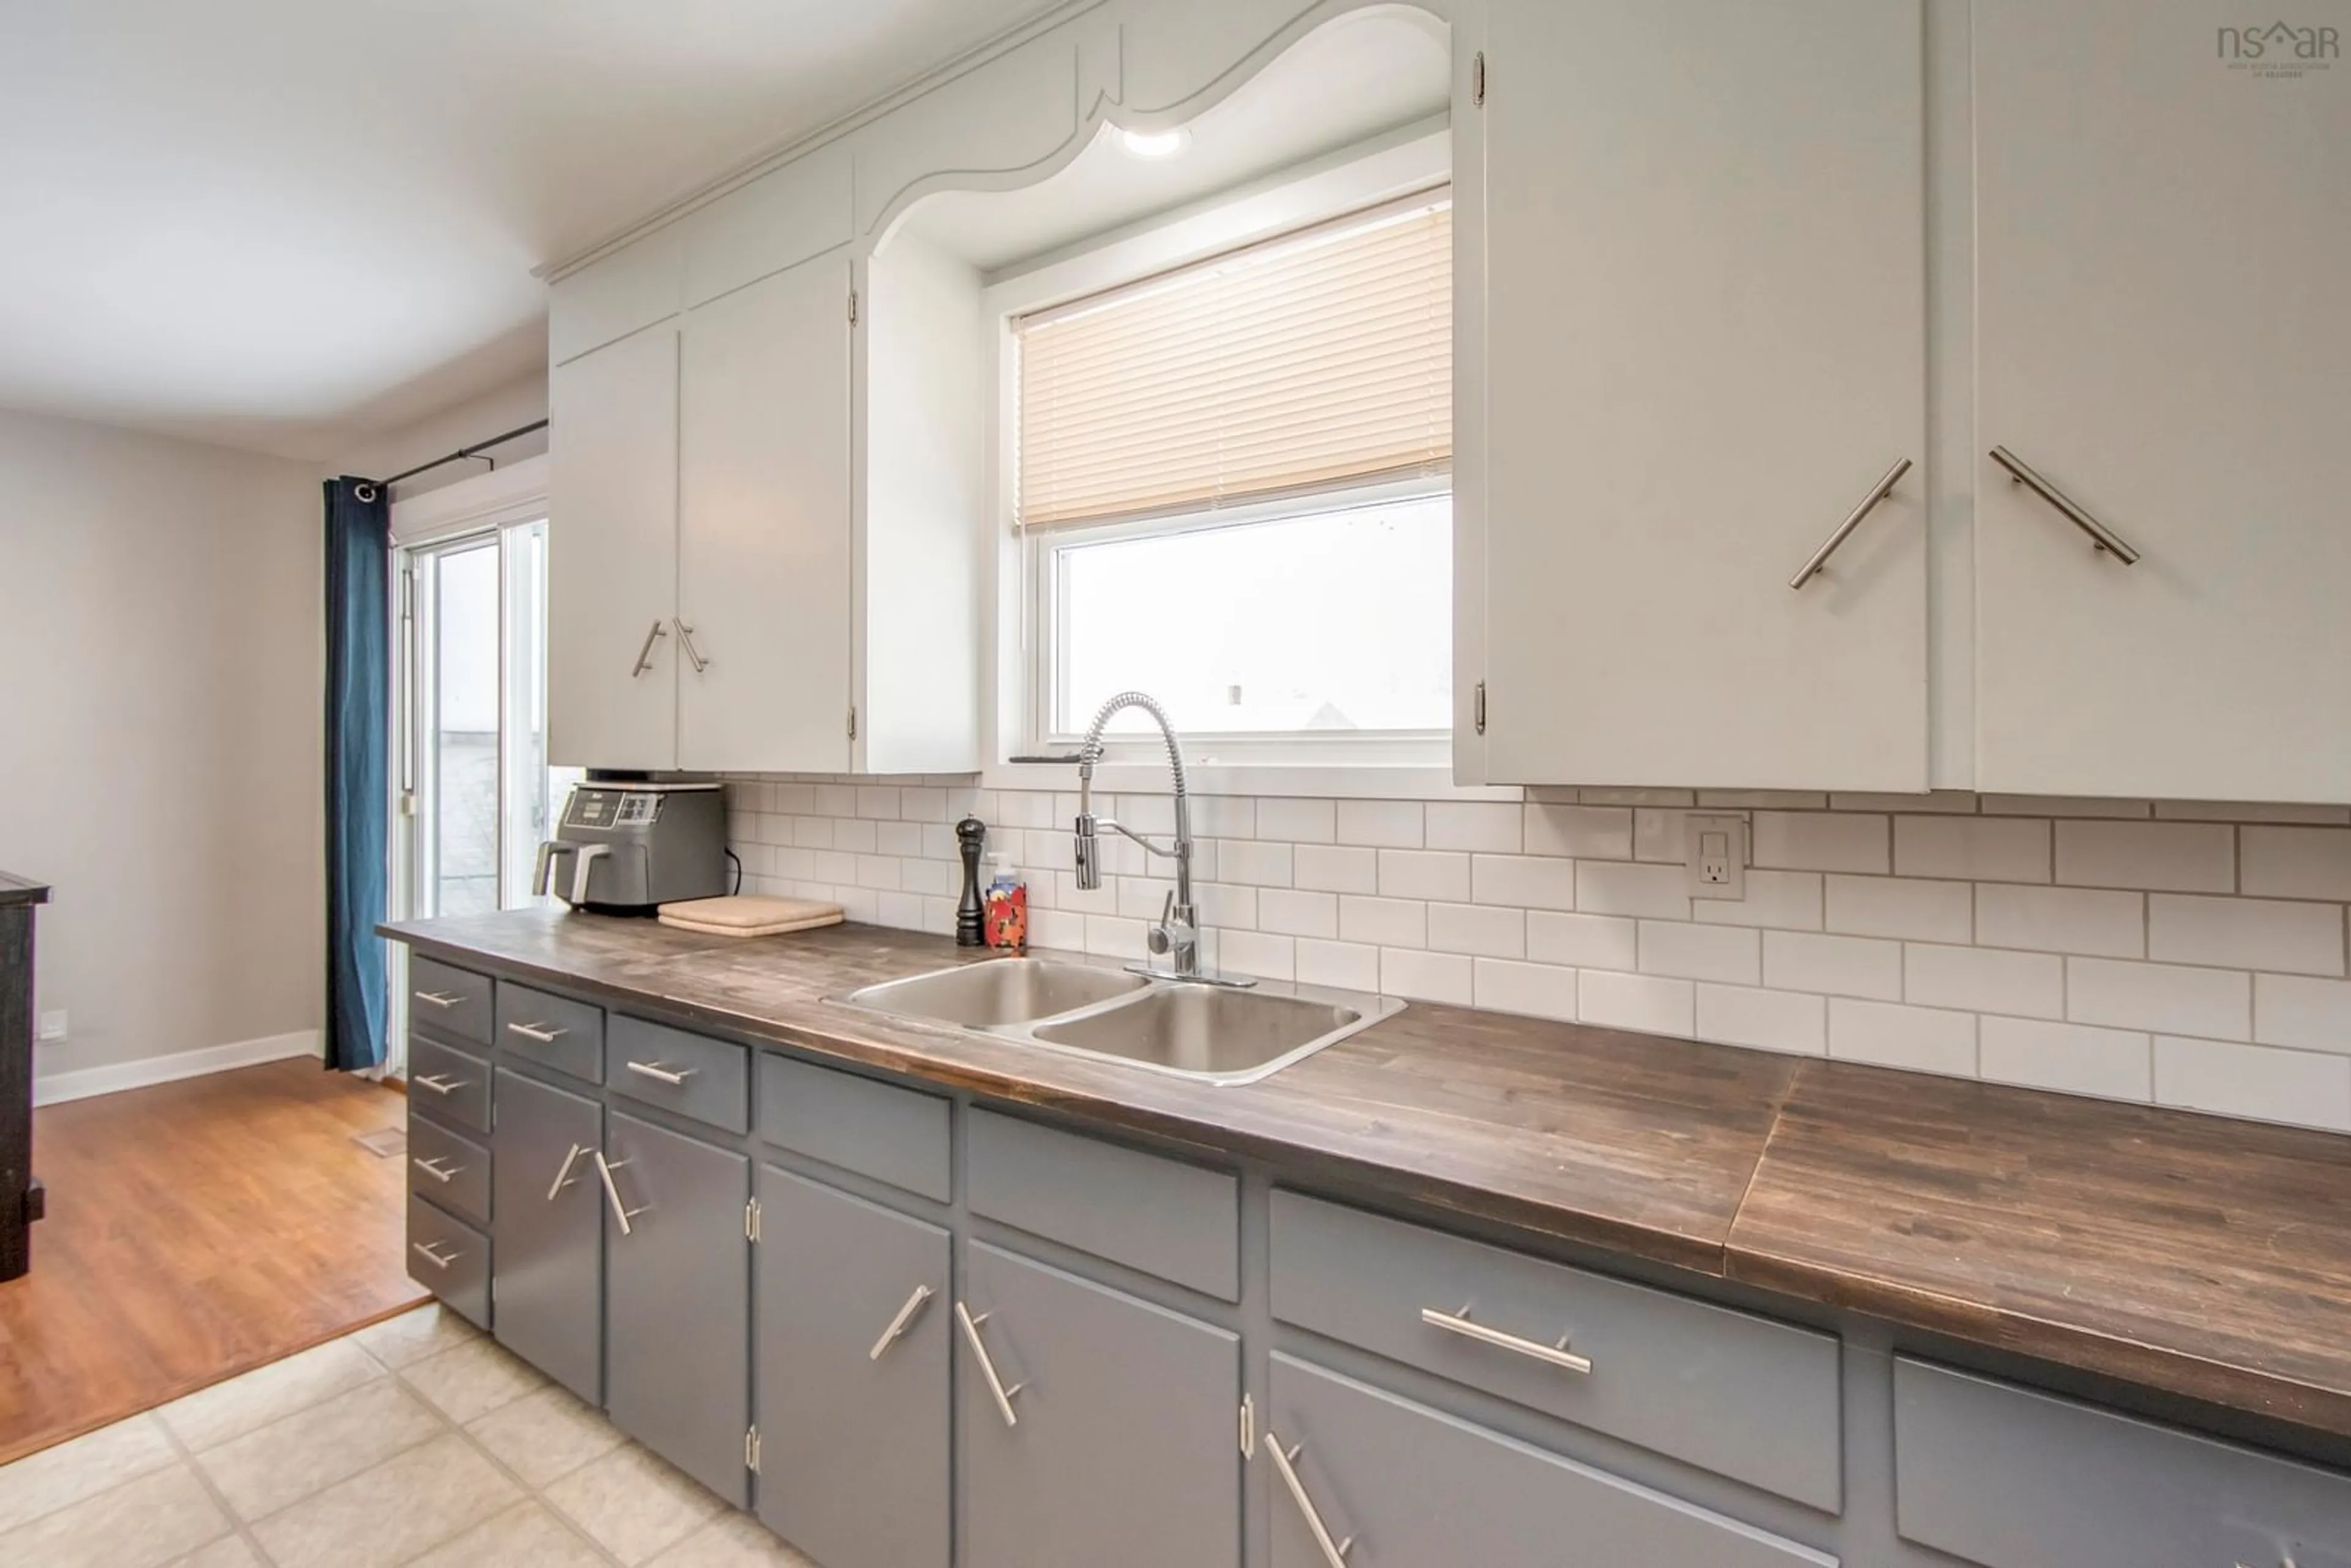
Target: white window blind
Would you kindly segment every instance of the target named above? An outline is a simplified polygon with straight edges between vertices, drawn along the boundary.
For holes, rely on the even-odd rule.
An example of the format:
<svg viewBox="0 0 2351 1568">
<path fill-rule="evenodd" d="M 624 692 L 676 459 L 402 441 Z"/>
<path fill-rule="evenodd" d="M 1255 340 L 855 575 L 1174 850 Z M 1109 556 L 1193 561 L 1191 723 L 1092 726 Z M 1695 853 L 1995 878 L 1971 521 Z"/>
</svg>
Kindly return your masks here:
<svg viewBox="0 0 2351 1568">
<path fill-rule="evenodd" d="M 1387 204 L 1134 284 L 1019 319 L 1019 373 L 1018 522 L 1029 529 L 1192 511 L 1450 470 L 1451 461 L 1451 213 L 1449 193 L 1435 192 Z"/>
</svg>

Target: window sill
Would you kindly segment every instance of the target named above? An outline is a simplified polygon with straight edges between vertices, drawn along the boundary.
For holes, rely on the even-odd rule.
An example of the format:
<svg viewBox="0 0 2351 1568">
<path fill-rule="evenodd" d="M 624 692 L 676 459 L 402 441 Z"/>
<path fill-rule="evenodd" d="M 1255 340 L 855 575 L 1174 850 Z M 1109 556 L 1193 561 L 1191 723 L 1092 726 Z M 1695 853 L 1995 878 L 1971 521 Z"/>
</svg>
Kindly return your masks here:
<svg viewBox="0 0 2351 1568">
<path fill-rule="evenodd" d="M 1415 764 L 1316 763 L 1195 763 L 1187 761 L 1187 780 L 1192 794 L 1207 796 L 1291 797 L 1374 800 L 1520 800 L 1524 791 L 1514 786 L 1465 786 L 1455 784 L 1449 766 Z M 1076 790 L 1076 768 L 1070 765 L 1001 763 L 982 770 L 980 788 L 999 790 Z M 1113 794 L 1168 793 L 1170 774 L 1165 761 L 1106 759 L 1095 768 L 1094 788 Z"/>
</svg>

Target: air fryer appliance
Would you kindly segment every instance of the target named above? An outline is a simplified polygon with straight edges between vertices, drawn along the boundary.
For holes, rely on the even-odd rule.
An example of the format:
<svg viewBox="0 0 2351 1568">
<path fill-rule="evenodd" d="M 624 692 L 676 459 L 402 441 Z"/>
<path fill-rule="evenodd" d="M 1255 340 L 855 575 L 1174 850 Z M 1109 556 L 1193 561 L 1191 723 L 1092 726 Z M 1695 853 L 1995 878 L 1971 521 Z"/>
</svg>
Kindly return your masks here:
<svg viewBox="0 0 2351 1568">
<path fill-rule="evenodd" d="M 539 846 L 533 886 L 540 895 L 551 891 L 575 908 L 616 915 L 651 915 L 662 904 L 723 895 L 727 892 L 725 800 L 721 784 L 590 781 L 574 787 L 559 819 L 559 835 Z"/>
</svg>

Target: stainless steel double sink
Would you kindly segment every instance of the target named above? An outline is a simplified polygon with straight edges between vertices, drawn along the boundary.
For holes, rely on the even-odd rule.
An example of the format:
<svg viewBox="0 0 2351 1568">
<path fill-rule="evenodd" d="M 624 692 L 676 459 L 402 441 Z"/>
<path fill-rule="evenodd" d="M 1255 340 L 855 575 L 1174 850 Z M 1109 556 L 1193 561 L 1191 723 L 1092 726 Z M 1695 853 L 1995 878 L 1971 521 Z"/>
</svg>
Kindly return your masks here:
<svg viewBox="0 0 2351 1568">
<path fill-rule="evenodd" d="M 956 1027 L 992 1038 L 1019 1040 L 1053 1051 L 1124 1062 L 1200 1082 L 1220 1084 L 1250 1083 L 1404 1009 L 1396 998 L 1270 983 L 1249 990 L 1156 977 L 1077 959 L 1025 956 L 989 960 L 871 986 L 835 999 L 847 1005 L 893 1017 Z"/>
</svg>

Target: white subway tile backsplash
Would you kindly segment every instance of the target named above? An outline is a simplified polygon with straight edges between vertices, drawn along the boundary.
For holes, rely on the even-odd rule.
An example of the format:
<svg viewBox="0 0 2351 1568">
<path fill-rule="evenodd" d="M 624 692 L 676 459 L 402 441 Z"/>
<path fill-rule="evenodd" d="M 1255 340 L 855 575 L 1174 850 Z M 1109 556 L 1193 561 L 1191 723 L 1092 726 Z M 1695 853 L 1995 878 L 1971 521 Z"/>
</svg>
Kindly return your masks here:
<svg viewBox="0 0 2351 1568">
<path fill-rule="evenodd" d="M 2252 1021 L 2252 976 L 2225 970 L 2075 957 L 2067 959 L 2067 1017 L 2074 1021 L 2224 1040 L 2249 1040 Z"/>
<path fill-rule="evenodd" d="M 1636 968 L 1638 927 L 1633 919 L 1576 913 L 1530 911 L 1526 915 L 1526 955 L 1530 959 L 1549 964 L 1626 971 Z"/>
<path fill-rule="evenodd" d="M 1256 801 L 1256 837 L 1267 840 L 1325 843 L 1333 842 L 1336 831 L 1336 803 L 1327 799 L 1264 798 Z"/>
<path fill-rule="evenodd" d="M 1301 938 L 1295 941 L 1295 978 L 1299 983 L 1375 993 L 1381 989 L 1380 950 L 1374 946 Z"/>
<path fill-rule="evenodd" d="M 1637 968 L 1644 973 L 1736 985 L 1758 985 L 1761 979 L 1761 933 L 1753 929 L 1664 921 L 1641 921 L 1637 929 Z"/>
<path fill-rule="evenodd" d="M 2231 1115 L 2351 1131 L 2351 1057 L 2305 1052 L 2198 1039 L 2159 1036 L 2155 1040 L 2155 1097 L 2158 1103 Z"/>
<path fill-rule="evenodd" d="M 1985 1017 L 1980 1023 L 1980 1073 L 1987 1080 L 2069 1092 L 2144 1102 L 2152 1098 L 2152 1061 L 2150 1037 L 2145 1033 L 2001 1017 Z"/>
<path fill-rule="evenodd" d="M 1335 832 L 1339 843 L 1389 848 L 1419 848 L 1424 843 L 1424 810 L 1422 802 L 1409 801 L 1343 800 L 1336 802 Z"/>
<path fill-rule="evenodd" d="M 1687 873 L 1680 867 L 1623 862 L 1575 861 L 1575 894 L 1573 904 L 1558 905 L 1593 913 L 1679 920 L 1690 919 L 1691 901 L 1687 891 Z"/>
<path fill-rule="evenodd" d="M 1301 845 L 1294 850 L 1292 881 L 1297 888 L 1341 894 L 1370 894 L 1377 891 L 1377 852 L 1367 848 Z"/>
<path fill-rule="evenodd" d="M 1977 1075 L 1977 1016 L 1971 1013 L 1837 998 L 1829 999 L 1828 1053 L 1834 1058 L 1961 1076 Z"/>
<path fill-rule="evenodd" d="M 1378 851 L 1379 891 L 1383 896 L 1461 902 L 1470 898 L 1470 856 L 1464 852 L 1431 851 L 1384 850 Z"/>
<path fill-rule="evenodd" d="M 1384 948 L 1380 949 L 1380 991 L 1393 996 L 1464 1006 L 1474 1005 L 1473 959 L 1463 956 L 1433 953 L 1423 949 Z"/>
<path fill-rule="evenodd" d="M 2220 824 L 2061 821 L 2055 823 L 2055 881 L 2071 885 L 2189 892 L 2232 892 L 2236 878 L 2235 829 Z"/>
<path fill-rule="evenodd" d="M 1938 815 L 1904 815 L 1894 818 L 1894 869 L 1897 875 L 2022 883 L 2048 883 L 2052 876 L 2052 824 L 2044 820 Z"/>
<path fill-rule="evenodd" d="M 1431 801 L 1426 805 L 1425 837 L 1427 849 L 1518 854 L 1524 849 L 1524 806 L 1512 802 Z"/>
<path fill-rule="evenodd" d="M 1577 1018 L 1577 973 L 1573 969 L 1482 956 L 1474 959 L 1473 997 L 1475 1006 L 1510 1013 L 1572 1021 Z"/>
<path fill-rule="evenodd" d="M 1976 889 L 1976 941 L 1982 946 L 2101 956 L 2135 958 L 2145 956 L 2145 894 L 2131 892 L 1985 883 Z"/>
<path fill-rule="evenodd" d="M 1743 899 L 1692 898 L 1692 917 L 1702 923 L 1754 926 L 1792 931 L 1819 931 L 1823 925 L 1823 876 L 1820 873 L 1750 870 L 1746 873 Z"/>
<path fill-rule="evenodd" d="M 1763 984 L 1773 988 L 1886 1000 L 1899 1000 L 1903 993 L 1903 959 L 1901 944 L 1893 941 L 1766 930 L 1763 934 Z"/>
<path fill-rule="evenodd" d="M 1821 1053 L 2073 1092 L 2351 1128 L 2351 981 L 2343 904 L 2351 899 L 2351 807 L 1889 795 L 1592 788 L 1528 789 L 1524 800 L 1194 797 L 1195 873 L 1210 960 L 1237 971 L 1798 1052 Z M 885 779 L 764 778 L 728 779 L 728 828 L 750 891 L 839 899 L 852 919 L 949 933 L 962 874 L 952 821 L 974 813 L 1030 883 L 1036 944 L 1134 958 L 1171 886 L 1167 866 L 1121 838 L 1103 841 L 1104 888 L 1075 889 L 1068 790 L 983 790 L 968 777 Z M 1692 807 L 1749 815 L 1755 852 L 1741 900 L 1691 899 L 1682 865 L 1682 818 Z M 1145 790 L 1101 798 L 1098 809 L 1145 832 L 1172 828 L 1172 798 Z"/>
<path fill-rule="evenodd" d="M 1427 943 L 1435 950 L 1498 958 L 1520 958 L 1525 953 L 1527 912 L 1517 908 L 1434 903 L 1427 909 Z"/>
<path fill-rule="evenodd" d="M 1585 859 L 1625 860 L 1632 857 L 1634 812 L 1629 808 L 1536 803 L 1523 806 L 1524 847 L 1527 853 Z"/>
<path fill-rule="evenodd" d="M 2254 977 L 2254 1040 L 2265 1044 L 2351 1054 L 2351 982 L 2299 977 L 2262 974 Z"/>
<path fill-rule="evenodd" d="M 2242 892 L 2249 895 L 2306 899 L 2351 900 L 2351 828 L 2251 826 L 2241 829 Z"/>
<path fill-rule="evenodd" d="M 2343 905 L 2226 897 L 2153 894 L 2148 898 L 2148 957 L 2162 961 L 2340 977 L 2346 971 L 2345 921 Z"/>
<path fill-rule="evenodd" d="M 1426 946 L 1426 904 L 1363 896 L 1342 896 L 1339 901 L 1339 931 L 1343 940 L 1384 947 L 1418 947 Z"/>
<path fill-rule="evenodd" d="M 1337 895 L 1325 892 L 1270 888 L 1259 891 L 1257 901 L 1257 925 L 1265 931 L 1290 936 L 1330 939 L 1338 936 Z"/>
<path fill-rule="evenodd" d="M 1696 995 L 1696 1034 L 1702 1040 L 1816 1056 L 1826 1054 L 1826 999 L 1820 996 L 1715 984 L 1699 984 Z"/>
<path fill-rule="evenodd" d="M 2053 955 L 1911 943 L 1905 947 L 1905 999 L 1914 1004 L 2025 1017 L 2061 1019 L 2065 1013 L 2064 960 Z"/>
<path fill-rule="evenodd" d="M 1583 969 L 1578 977 L 1578 1019 L 1588 1025 L 1687 1036 L 1695 1033 L 1695 987 L 1689 980 Z"/>
<path fill-rule="evenodd" d="M 1236 841 L 1217 841 L 1217 877 L 1225 882 L 1260 886 L 1284 887 L 1293 884 L 1293 847 L 1286 842 Z"/>
<path fill-rule="evenodd" d="M 1890 828 L 1888 817 L 1874 813 L 1759 811 L 1753 815 L 1751 859 L 1755 866 L 1778 869 L 1885 873 L 1891 870 Z"/>
<path fill-rule="evenodd" d="M 1834 933 L 1964 944 L 1973 937 L 1973 883 L 1930 881 L 1902 877 L 1830 875 L 1825 878 L 1825 929 Z"/>
</svg>

